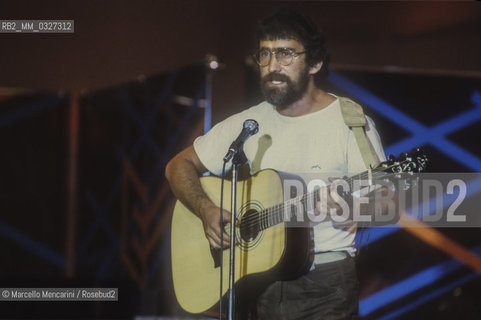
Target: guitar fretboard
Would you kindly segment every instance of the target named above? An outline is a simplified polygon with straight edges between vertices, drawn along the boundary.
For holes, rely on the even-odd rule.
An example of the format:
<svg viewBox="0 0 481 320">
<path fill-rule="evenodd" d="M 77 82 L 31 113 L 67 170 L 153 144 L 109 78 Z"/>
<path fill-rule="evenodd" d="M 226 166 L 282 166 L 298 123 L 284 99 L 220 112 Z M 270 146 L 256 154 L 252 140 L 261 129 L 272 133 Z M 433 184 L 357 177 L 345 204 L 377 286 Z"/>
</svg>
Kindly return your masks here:
<svg viewBox="0 0 481 320">
<path fill-rule="evenodd" d="M 284 202 L 260 211 L 255 214 L 249 215 L 241 221 L 240 227 L 245 233 L 254 234 L 283 222 L 295 221 L 296 215 L 302 215 L 304 212 L 299 212 L 299 208 L 303 208 L 314 209 L 320 198 L 318 190 L 315 190 L 293 198 Z M 354 191 L 359 187 L 359 180 L 367 181 L 371 184 L 375 181 L 397 172 L 410 172 L 408 165 L 412 163 L 410 158 L 389 165 L 383 164 L 371 170 L 367 170 L 356 175 L 342 179 L 349 185 L 349 190 Z"/>
</svg>

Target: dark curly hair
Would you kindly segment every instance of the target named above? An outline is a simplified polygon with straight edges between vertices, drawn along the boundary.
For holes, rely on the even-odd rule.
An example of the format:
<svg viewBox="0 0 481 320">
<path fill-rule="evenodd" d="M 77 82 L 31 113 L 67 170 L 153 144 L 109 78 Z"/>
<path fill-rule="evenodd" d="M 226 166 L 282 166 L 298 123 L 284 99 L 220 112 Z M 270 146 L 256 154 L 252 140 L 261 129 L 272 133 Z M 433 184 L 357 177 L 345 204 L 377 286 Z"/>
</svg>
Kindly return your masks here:
<svg viewBox="0 0 481 320">
<path fill-rule="evenodd" d="M 321 70 L 314 75 L 314 80 L 317 86 L 321 80 L 328 76 L 328 67 L 330 56 L 326 46 L 324 34 L 313 21 L 309 18 L 289 9 L 281 9 L 275 14 L 264 19 L 259 22 L 256 33 L 256 40 L 257 46 L 263 40 L 293 39 L 300 42 L 304 46 L 306 53 L 306 62 L 311 67 L 322 60 L 323 64 Z"/>
</svg>

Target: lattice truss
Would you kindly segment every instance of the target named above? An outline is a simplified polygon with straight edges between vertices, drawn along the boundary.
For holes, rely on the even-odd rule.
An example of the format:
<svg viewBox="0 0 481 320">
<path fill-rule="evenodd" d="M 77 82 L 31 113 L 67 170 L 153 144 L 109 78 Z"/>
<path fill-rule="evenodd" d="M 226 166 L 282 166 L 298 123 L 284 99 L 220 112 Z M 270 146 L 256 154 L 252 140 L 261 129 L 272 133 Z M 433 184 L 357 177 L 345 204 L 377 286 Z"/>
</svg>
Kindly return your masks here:
<svg viewBox="0 0 481 320">
<path fill-rule="evenodd" d="M 115 160 L 107 154 L 105 160 L 97 159 L 96 149 L 90 149 L 88 145 L 96 140 L 95 136 L 90 138 L 83 153 L 90 155 L 87 171 L 94 174 L 85 185 L 86 206 L 85 210 L 94 213 L 93 220 L 90 218 L 79 242 L 76 261 L 91 260 L 83 266 L 88 270 L 95 270 L 95 276 L 100 279 L 121 277 L 124 269 L 140 288 L 145 288 L 158 273 L 160 267 L 168 265 L 169 257 L 168 243 L 170 214 L 173 203 L 168 184 L 164 178 L 164 169 L 168 160 L 201 133 L 202 128 L 205 87 L 205 73 L 203 68 L 188 68 L 183 70 L 178 70 L 158 79 L 150 79 L 132 86 L 126 86 L 89 98 L 89 109 L 95 114 L 102 105 L 108 105 L 106 115 L 96 116 L 90 113 L 85 121 L 97 121 L 101 128 L 103 123 L 120 122 L 120 127 L 113 126 L 109 129 L 111 135 L 121 138 L 114 142 Z M 98 169 L 98 160 L 106 166 L 114 166 L 114 174 L 105 180 L 111 182 L 103 188 L 97 188 L 98 179 L 95 175 L 102 175 L 103 168 Z M 110 134 L 99 129 L 99 133 L 104 137 Z M 90 136 L 93 128 L 88 127 Z M 99 255 L 95 258 L 94 251 Z M 102 149 L 103 144 L 97 146 Z"/>
<path fill-rule="evenodd" d="M 436 124 L 428 127 L 405 113 L 401 109 L 390 104 L 338 73 L 332 72 L 329 78 L 329 82 L 344 90 L 357 101 L 407 131 L 407 137 L 390 145 L 385 147 L 386 154 L 399 154 L 417 146 L 429 145 L 452 160 L 461 164 L 473 172 L 481 172 L 481 159 L 476 155 L 448 139 L 448 135 L 481 121 L 481 93 L 475 89 L 471 95 L 472 108 L 462 112 Z M 453 259 L 429 267 L 381 290 L 363 299 L 360 303 L 360 316 L 367 316 L 392 303 L 400 300 L 407 301 L 400 307 L 381 316 L 376 316 L 376 319 L 392 319 L 398 317 L 423 304 L 428 302 L 441 295 L 478 277 L 480 272 L 481 260 L 481 245 L 473 248 L 464 248 L 435 230 L 428 230 L 429 234 L 433 237 L 441 238 L 442 242 L 454 248 L 452 252 L 446 252 L 454 257 Z M 475 268 L 475 272 L 447 282 L 440 286 L 430 290 L 430 286 L 462 268 L 465 256 L 474 261 L 470 267 Z M 400 224 L 386 227 L 372 228 L 370 232 L 370 242 L 379 241 L 383 238 L 401 229 L 404 225 Z M 481 182 L 479 178 L 468 183 L 467 188 L 468 192 L 467 197 L 473 197 L 481 191 Z M 429 291 L 422 296 L 414 299 L 405 299 L 411 294 L 421 289 L 425 289 Z M 425 241 L 431 244 L 429 237 L 411 229 L 412 234 L 420 236 Z M 445 208 L 453 203 L 446 200 L 443 204 Z M 441 247 L 442 251 L 447 249 Z"/>
<path fill-rule="evenodd" d="M 205 66 L 200 64 L 176 70 L 165 75 L 143 79 L 118 87 L 84 94 L 80 99 L 80 141 L 78 175 L 79 186 L 76 230 L 75 263 L 76 276 L 88 279 L 106 280 L 133 279 L 139 288 L 144 288 L 168 260 L 168 225 L 173 200 L 164 177 L 164 169 L 167 162 L 172 156 L 192 141 L 194 137 L 202 133 L 204 113 L 206 82 Z M 22 230 L 0 219 L 0 236 L 21 247 L 55 269 L 65 270 L 67 266 L 66 256 L 60 252 L 65 248 L 52 248 L 52 243 L 38 240 L 28 230 Z M 0 114 L 0 128 L 16 125 L 54 108 L 61 103 L 68 106 L 68 96 L 47 95 L 47 97 Z M 64 235 L 62 222 L 52 220 L 50 227 L 56 226 L 59 234 Z M 65 214 L 65 206 L 56 210 Z M 25 226 L 29 225 L 29 220 L 26 216 Z M 56 241 L 63 244 L 65 240 Z"/>
</svg>

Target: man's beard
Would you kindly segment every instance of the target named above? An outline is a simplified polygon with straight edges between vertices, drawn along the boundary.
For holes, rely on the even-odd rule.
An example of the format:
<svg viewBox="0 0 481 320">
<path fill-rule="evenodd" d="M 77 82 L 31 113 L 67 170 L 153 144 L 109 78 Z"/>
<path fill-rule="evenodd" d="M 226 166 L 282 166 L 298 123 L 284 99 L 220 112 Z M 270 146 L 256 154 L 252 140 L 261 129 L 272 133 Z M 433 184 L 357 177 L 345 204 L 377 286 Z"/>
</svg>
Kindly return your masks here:
<svg viewBox="0 0 481 320">
<path fill-rule="evenodd" d="M 308 68 L 304 68 L 299 75 L 298 81 L 294 82 L 286 74 L 272 73 L 268 74 L 261 79 L 261 90 L 267 102 L 268 102 L 277 107 L 286 107 L 301 99 L 304 95 L 306 93 L 309 79 Z M 281 88 L 267 86 L 269 81 L 284 81 L 286 85 Z"/>
</svg>

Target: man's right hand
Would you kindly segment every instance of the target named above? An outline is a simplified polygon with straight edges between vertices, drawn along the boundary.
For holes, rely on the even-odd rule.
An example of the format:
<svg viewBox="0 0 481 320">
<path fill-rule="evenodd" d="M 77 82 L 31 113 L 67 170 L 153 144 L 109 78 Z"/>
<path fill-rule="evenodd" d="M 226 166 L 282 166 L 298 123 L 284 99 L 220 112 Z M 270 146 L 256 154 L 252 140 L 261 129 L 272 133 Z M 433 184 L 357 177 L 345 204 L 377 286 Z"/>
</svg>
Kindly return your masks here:
<svg viewBox="0 0 481 320">
<path fill-rule="evenodd" d="M 212 204 L 208 205 L 200 210 L 199 215 L 203 223 L 205 235 L 210 244 L 211 248 L 220 249 L 221 245 L 221 228 L 219 216 L 220 216 L 220 208 Z M 223 247 L 225 248 L 230 246 L 230 235 L 229 237 L 230 229 L 231 214 L 229 211 L 223 210 L 223 218 L 224 230 L 227 230 L 222 233 L 223 237 Z"/>
<path fill-rule="evenodd" d="M 166 176 L 170 184 L 172 190 L 177 198 L 202 220 L 204 229 L 205 235 L 212 248 L 219 249 L 221 241 L 220 214 L 220 208 L 213 203 L 205 193 L 201 187 L 199 177 L 208 170 L 201 162 L 192 145 L 175 156 L 166 166 Z M 222 216 L 223 216 L 224 225 L 230 223 L 231 214 L 224 209 Z M 224 231 L 223 240 L 223 247 L 229 247 L 230 243 L 229 235 Z M 224 230 L 230 230 L 230 228 L 224 228 Z"/>
</svg>

